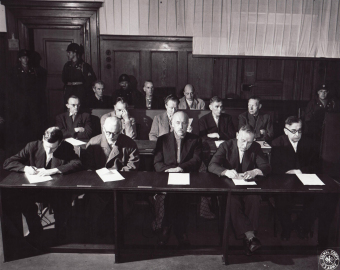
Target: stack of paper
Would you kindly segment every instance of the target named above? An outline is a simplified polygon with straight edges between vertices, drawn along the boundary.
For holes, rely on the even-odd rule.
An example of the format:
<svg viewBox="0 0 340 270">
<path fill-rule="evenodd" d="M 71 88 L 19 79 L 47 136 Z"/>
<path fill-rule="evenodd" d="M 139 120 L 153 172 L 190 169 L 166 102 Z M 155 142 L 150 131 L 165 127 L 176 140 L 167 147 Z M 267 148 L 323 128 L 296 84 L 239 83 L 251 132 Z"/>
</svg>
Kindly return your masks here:
<svg viewBox="0 0 340 270">
<path fill-rule="evenodd" d="M 296 174 L 297 176 L 304 185 L 325 185 L 316 174 Z"/>
<path fill-rule="evenodd" d="M 169 185 L 190 185 L 190 177 L 189 173 L 169 173 L 168 184 Z"/>
<path fill-rule="evenodd" d="M 84 142 L 73 138 L 68 138 L 64 140 L 66 141 L 74 146 L 79 146 L 87 143 Z"/>
<path fill-rule="evenodd" d="M 232 179 L 232 180 L 235 185 L 257 185 L 256 182 L 252 181 L 247 181 L 243 179 Z"/>
<path fill-rule="evenodd" d="M 96 170 L 96 172 L 103 181 L 104 182 L 117 181 L 125 179 L 116 169 L 112 169 L 102 168 L 103 169 Z"/>
<path fill-rule="evenodd" d="M 36 183 L 45 182 L 53 179 L 52 178 L 51 176 L 41 176 L 35 175 L 25 174 L 25 175 L 30 183 L 32 184 Z"/>
</svg>

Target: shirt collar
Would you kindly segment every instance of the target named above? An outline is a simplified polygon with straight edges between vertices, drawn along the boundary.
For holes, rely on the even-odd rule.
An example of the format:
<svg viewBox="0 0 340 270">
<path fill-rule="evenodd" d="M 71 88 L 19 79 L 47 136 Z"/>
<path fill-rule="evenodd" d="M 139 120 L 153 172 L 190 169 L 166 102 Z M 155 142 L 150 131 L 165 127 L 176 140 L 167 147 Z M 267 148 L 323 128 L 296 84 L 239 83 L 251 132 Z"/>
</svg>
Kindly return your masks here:
<svg viewBox="0 0 340 270">
<path fill-rule="evenodd" d="M 70 116 L 75 115 L 76 117 L 77 113 L 71 114 L 71 112 L 69 112 L 69 116 L 72 117 Z"/>
</svg>

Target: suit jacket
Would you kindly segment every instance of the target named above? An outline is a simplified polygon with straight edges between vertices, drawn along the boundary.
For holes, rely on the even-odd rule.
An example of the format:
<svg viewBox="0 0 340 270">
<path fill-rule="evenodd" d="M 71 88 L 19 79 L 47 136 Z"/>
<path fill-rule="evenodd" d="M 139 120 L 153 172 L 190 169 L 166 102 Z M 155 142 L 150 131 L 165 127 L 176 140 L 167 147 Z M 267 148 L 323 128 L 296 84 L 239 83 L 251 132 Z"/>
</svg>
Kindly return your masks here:
<svg viewBox="0 0 340 270">
<path fill-rule="evenodd" d="M 151 102 L 151 109 L 164 109 L 164 100 L 161 100 L 163 99 L 159 97 L 154 95 Z M 144 94 L 140 99 L 137 106 L 135 106 L 136 108 L 143 109 L 148 109 L 146 105 L 146 97 Z"/>
<path fill-rule="evenodd" d="M 301 138 L 297 145 L 297 152 L 295 152 L 293 147 L 289 140 L 287 135 L 284 134 L 277 138 L 272 141 L 271 164 L 272 162 L 273 173 L 283 174 L 290 170 L 295 169 L 300 169 L 304 173 L 316 173 L 318 165 L 318 157 L 315 144 L 308 138 Z"/>
<path fill-rule="evenodd" d="M 156 147 L 154 153 L 154 165 L 156 172 L 163 172 L 170 168 L 180 167 L 186 172 L 196 172 L 200 169 L 201 161 L 202 145 L 201 140 L 198 136 L 190 133 L 187 133 L 182 141 L 181 146 L 180 163 L 177 163 L 177 145 L 175 136 L 173 131 L 172 133 L 165 134 L 161 136 L 157 139 Z"/>
<path fill-rule="evenodd" d="M 102 100 L 98 100 L 94 93 L 90 95 L 89 102 L 89 108 L 111 108 L 113 107 L 112 102 L 112 98 L 109 96 L 103 95 Z"/>
<path fill-rule="evenodd" d="M 273 129 L 273 123 L 271 118 L 270 115 L 266 114 L 259 113 L 258 116 L 256 123 L 255 124 L 255 120 L 254 116 L 250 115 L 248 111 L 239 115 L 239 125 L 238 130 L 243 126 L 247 124 L 248 124 L 253 127 L 256 133 L 255 134 L 255 138 L 258 140 L 262 140 L 269 141 L 273 138 L 274 134 Z M 260 131 L 262 129 L 266 130 L 265 135 L 261 135 Z"/>
<path fill-rule="evenodd" d="M 154 141 L 156 141 L 158 137 L 159 137 L 170 132 L 169 117 L 168 119 L 167 112 L 164 112 L 164 113 L 157 115 L 154 117 L 149 135 L 149 140 Z"/>
<path fill-rule="evenodd" d="M 100 169 L 104 167 L 109 168 L 114 168 L 120 171 L 130 171 L 137 170 L 139 165 L 139 151 L 136 144 L 132 139 L 125 135 L 121 134 L 119 135 L 115 144 L 111 149 L 104 134 L 102 134 L 94 137 L 89 141 L 86 147 L 85 156 L 85 164 L 88 169 L 95 170 Z"/>
<path fill-rule="evenodd" d="M 205 106 L 205 102 L 201 99 L 197 98 L 194 99 L 192 106 L 192 108 L 189 107 L 186 101 L 185 96 L 183 96 L 183 97 L 179 99 L 179 103 L 178 108 L 180 109 L 184 109 L 184 110 L 188 109 L 195 110 L 204 110 Z"/>
<path fill-rule="evenodd" d="M 223 171 L 227 169 L 230 170 L 234 169 L 235 171 L 239 166 L 239 152 L 237 144 L 237 140 L 236 138 L 225 142 L 220 145 L 217 151 L 212 158 L 210 162 L 208 167 L 208 171 L 216 174 L 220 176 Z M 264 153 L 263 153 L 259 144 L 254 142 L 246 152 L 245 150 L 241 165 L 242 173 L 257 168 L 261 170 L 264 175 L 270 174 L 271 168 Z"/>
<path fill-rule="evenodd" d="M 46 168 L 46 153 L 42 141 L 34 141 L 27 144 L 20 152 L 6 160 L 3 165 L 3 168 L 12 171 L 19 172 L 23 172 L 25 166 L 34 166 L 38 168 Z M 67 142 L 63 141 L 56 150 L 53 155 L 51 162 L 51 168 L 56 168 L 64 174 L 73 172 L 78 171 L 82 169 L 82 164 L 78 156 L 75 152 L 73 146 Z"/>
<path fill-rule="evenodd" d="M 92 128 L 91 124 L 90 115 L 87 113 L 77 113 L 77 114 L 73 123 L 72 117 L 70 117 L 69 112 L 66 112 L 56 116 L 56 126 L 58 126 L 62 131 L 64 138 L 67 138 L 72 137 L 78 139 L 90 139 L 92 134 Z M 82 127 L 86 130 L 83 132 L 75 132 L 73 129 L 77 127 Z"/>
<path fill-rule="evenodd" d="M 232 119 L 230 115 L 221 113 L 220 118 L 219 117 L 218 127 L 217 127 L 211 112 L 209 114 L 205 115 L 199 119 L 199 133 L 200 137 L 204 139 L 219 140 L 227 140 L 232 139 L 236 137 L 236 134 L 234 126 L 232 122 Z M 218 133 L 220 137 L 219 139 L 212 139 L 206 136 L 211 133 Z"/>
<path fill-rule="evenodd" d="M 129 120 L 131 121 L 126 122 L 123 118 L 121 119 L 122 125 L 122 129 L 121 133 L 133 139 L 136 139 L 137 135 L 136 126 L 136 122 L 134 118 L 130 117 Z M 112 111 L 112 112 L 105 114 L 102 116 L 100 121 L 101 123 L 101 127 L 104 125 L 105 121 L 108 117 L 116 116 L 115 111 Z"/>
</svg>

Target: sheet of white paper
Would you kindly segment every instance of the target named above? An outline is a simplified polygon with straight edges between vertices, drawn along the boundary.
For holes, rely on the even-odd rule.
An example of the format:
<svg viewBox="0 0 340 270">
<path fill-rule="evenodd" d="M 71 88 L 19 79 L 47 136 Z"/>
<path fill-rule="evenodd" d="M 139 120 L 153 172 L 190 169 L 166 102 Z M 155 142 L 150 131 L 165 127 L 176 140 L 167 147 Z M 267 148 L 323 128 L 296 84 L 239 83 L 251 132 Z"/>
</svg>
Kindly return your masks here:
<svg viewBox="0 0 340 270">
<path fill-rule="evenodd" d="M 168 184 L 169 185 L 190 185 L 190 174 L 188 173 L 169 173 Z"/>
<path fill-rule="evenodd" d="M 237 179 L 232 179 L 232 181 L 233 181 L 235 185 L 257 185 L 256 182 L 252 181 L 246 181 L 243 179 L 239 179 L 240 177 Z"/>
<path fill-rule="evenodd" d="M 193 121 L 193 118 L 189 118 L 189 122 L 188 126 L 192 126 L 191 125 Z"/>
<path fill-rule="evenodd" d="M 325 185 L 316 174 L 296 174 L 297 176 L 304 185 Z"/>
<path fill-rule="evenodd" d="M 53 179 L 52 178 L 51 176 L 43 176 L 33 175 L 25 174 L 25 175 L 30 183 L 32 184 L 35 183 L 45 182 Z"/>
<path fill-rule="evenodd" d="M 219 145 L 223 143 L 225 141 L 223 140 L 218 140 L 214 142 L 216 143 L 215 144 L 218 149 Z"/>
<path fill-rule="evenodd" d="M 64 140 L 66 141 L 74 146 L 78 146 L 81 145 L 86 144 L 85 142 L 72 138 L 68 138 Z"/>
<path fill-rule="evenodd" d="M 260 147 L 263 148 L 270 149 L 271 147 L 269 144 L 264 141 L 255 141 L 262 146 Z"/>
<path fill-rule="evenodd" d="M 117 181 L 125 179 L 117 170 L 113 169 L 101 168 L 103 169 L 96 170 L 96 172 L 103 181 L 104 182 Z"/>
</svg>

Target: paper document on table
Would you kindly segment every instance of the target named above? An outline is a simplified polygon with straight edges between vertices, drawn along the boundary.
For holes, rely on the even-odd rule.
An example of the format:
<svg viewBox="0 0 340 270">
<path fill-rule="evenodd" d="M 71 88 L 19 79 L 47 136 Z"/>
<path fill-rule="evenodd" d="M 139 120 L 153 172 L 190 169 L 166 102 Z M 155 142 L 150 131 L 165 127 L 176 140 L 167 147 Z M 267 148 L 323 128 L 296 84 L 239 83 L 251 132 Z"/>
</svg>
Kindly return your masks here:
<svg viewBox="0 0 340 270">
<path fill-rule="evenodd" d="M 190 185 L 190 174 L 188 173 L 169 173 L 168 184 L 169 185 Z"/>
<path fill-rule="evenodd" d="M 233 183 L 236 185 L 257 185 L 255 181 L 247 181 L 242 178 L 241 179 L 239 178 L 235 178 L 237 179 L 232 179 Z"/>
<path fill-rule="evenodd" d="M 79 146 L 87 143 L 84 142 L 73 138 L 68 138 L 66 139 L 65 140 L 65 141 L 73 145 L 74 146 Z"/>
<path fill-rule="evenodd" d="M 218 140 L 214 142 L 216 143 L 215 144 L 218 149 L 219 145 L 223 143 L 225 141 L 223 140 Z"/>
<path fill-rule="evenodd" d="M 25 174 L 25 175 L 30 183 L 32 184 L 35 183 L 45 182 L 53 179 L 52 178 L 51 176 L 43 176 L 33 175 Z"/>
<path fill-rule="evenodd" d="M 296 174 L 296 175 L 304 185 L 325 185 L 316 174 Z"/>
<path fill-rule="evenodd" d="M 189 118 L 189 121 L 188 126 L 192 126 L 191 125 L 193 121 L 193 118 Z"/>
<path fill-rule="evenodd" d="M 117 181 L 125 179 L 116 169 L 111 169 L 104 168 L 96 170 L 96 172 L 103 181 L 104 182 Z"/>
<path fill-rule="evenodd" d="M 267 142 L 263 141 L 256 141 L 259 145 L 260 143 L 261 148 L 263 148 L 270 149 L 271 147 Z"/>
</svg>

